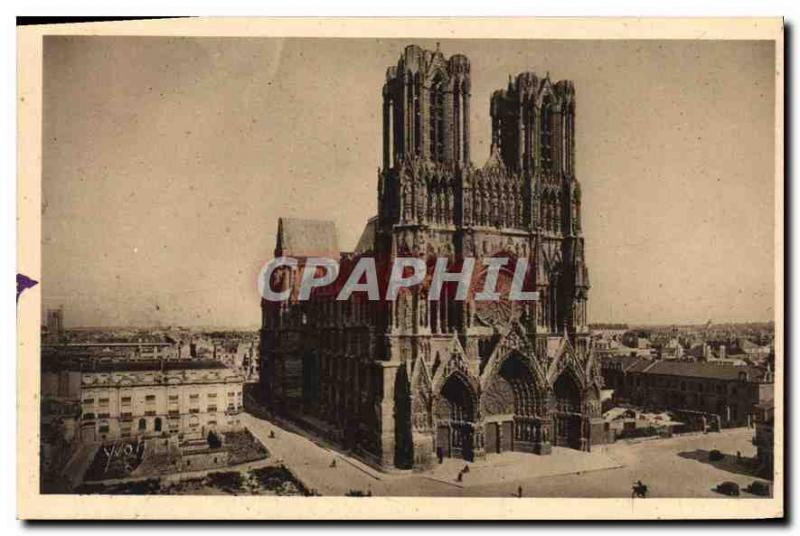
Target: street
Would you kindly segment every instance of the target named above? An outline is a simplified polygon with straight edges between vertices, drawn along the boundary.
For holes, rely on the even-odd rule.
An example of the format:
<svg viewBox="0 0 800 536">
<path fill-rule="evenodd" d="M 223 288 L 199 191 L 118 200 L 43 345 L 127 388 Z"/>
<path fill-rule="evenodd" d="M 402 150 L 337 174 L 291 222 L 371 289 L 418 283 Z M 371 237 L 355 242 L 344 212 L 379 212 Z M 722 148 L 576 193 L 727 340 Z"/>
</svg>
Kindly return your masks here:
<svg viewBox="0 0 800 536">
<path fill-rule="evenodd" d="M 463 460 L 447 459 L 444 464 L 426 472 L 382 473 L 288 425 L 281 425 L 243 413 L 243 422 L 270 450 L 275 460 L 281 460 L 308 487 L 324 495 L 344 495 L 351 490 L 381 496 L 479 496 L 502 497 L 516 495 L 520 487 L 526 497 L 630 497 L 632 484 L 639 480 L 648 485 L 648 497 L 723 497 L 712 489 L 722 481 L 735 481 L 743 488 L 755 479 L 746 468 L 735 461 L 737 450 L 744 457 L 754 456 L 755 450 L 751 443 L 752 429 L 742 428 L 704 435 L 694 435 L 629 443 L 621 442 L 596 448 L 590 453 L 555 447 L 552 455 L 545 457 L 519 453 L 493 455 L 469 465 L 471 470 L 458 483 L 456 474 L 467 464 Z M 708 451 L 719 449 L 727 457 L 719 462 L 708 462 Z M 743 491 L 742 498 L 753 497 Z"/>
</svg>

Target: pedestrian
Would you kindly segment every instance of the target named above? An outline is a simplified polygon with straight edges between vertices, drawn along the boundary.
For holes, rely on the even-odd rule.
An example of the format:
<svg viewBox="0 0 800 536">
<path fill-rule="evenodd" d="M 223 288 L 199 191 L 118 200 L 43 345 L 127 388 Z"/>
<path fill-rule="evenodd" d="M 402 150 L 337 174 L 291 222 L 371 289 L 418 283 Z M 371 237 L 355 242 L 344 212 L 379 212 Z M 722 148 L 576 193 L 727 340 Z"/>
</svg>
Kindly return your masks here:
<svg viewBox="0 0 800 536">
<path fill-rule="evenodd" d="M 518 498 L 522 498 L 523 494 L 523 491 L 521 486 L 518 486 L 517 492 L 517 496 Z"/>
<path fill-rule="evenodd" d="M 336 459 L 334 458 L 331 462 L 330 466 L 328 467 L 332 468 L 336 468 Z"/>
<path fill-rule="evenodd" d="M 444 455 L 444 451 L 443 447 L 439 446 L 438 448 L 437 446 L 437 456 L 439 464 L 442 464 L 443 462 Z"/>
</svg>

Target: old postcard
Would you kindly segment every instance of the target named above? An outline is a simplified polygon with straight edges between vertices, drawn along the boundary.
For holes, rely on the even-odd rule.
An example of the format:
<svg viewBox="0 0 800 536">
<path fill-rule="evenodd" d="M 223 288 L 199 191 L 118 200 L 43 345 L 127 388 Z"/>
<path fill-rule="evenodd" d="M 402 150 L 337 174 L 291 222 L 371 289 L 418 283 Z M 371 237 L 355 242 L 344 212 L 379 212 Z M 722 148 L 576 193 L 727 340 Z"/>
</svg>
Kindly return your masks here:
<svg viewBox="0 0 800 536">
<path fill-rule="evenodd" d="M 18 492 L 20 517 L 40 519 L 717 519 L 783 517 L 783 27 L 781 19 L 185 19 L 24 27 L 19 30 Z"/>
</svg>

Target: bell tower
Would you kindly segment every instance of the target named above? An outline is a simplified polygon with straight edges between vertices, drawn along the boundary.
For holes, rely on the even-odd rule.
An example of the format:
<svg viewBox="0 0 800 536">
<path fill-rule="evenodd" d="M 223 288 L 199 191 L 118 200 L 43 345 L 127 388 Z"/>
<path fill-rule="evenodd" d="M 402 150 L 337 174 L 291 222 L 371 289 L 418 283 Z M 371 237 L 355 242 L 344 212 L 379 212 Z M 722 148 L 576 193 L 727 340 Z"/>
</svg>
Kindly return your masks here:
<svg viewBox="0 0 800 536">
<path fill-rule="evenodd" d="M 405 48 L 396 65 L 387 70 L 383 93 L 383 170 L 395 169 L 401 162 L 417 158 L 442 163 L 464 164 L 469 161 L 469 127 L 470 65 L 467 57 L 459 54 L 446 58 L 438 48 L 434 51 L 422 49 L 414 44 Z"/>
</svg>

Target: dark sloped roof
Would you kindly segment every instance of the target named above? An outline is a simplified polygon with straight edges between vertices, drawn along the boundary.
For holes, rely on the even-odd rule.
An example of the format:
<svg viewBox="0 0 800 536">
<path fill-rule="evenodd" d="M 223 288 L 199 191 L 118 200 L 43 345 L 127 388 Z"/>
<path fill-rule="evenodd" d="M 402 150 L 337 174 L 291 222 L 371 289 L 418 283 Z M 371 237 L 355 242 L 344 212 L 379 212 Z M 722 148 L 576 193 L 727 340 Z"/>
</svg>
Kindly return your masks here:
<svg viewBox="0 0 800 536">
<path fill-rule="evenodd" d="M 641 372 L 648 374 L 652 374 L 714 379 L 725 380 L 738 380 L 741 372 L 747 373 L 749 381 L 755 381 L 761 378 L 762 375 L 760 371 L 751 367 L 735 366 L 702 362 L 657 361 Z"/>
<path fill-rule="evenodd" d="M 626 355 L 616 355 L 612 356 L 603 357 L 603 363 L 617 365 L 621 366 L 623 371 L 633 370 L 637 370 L 648 364 L 652 363 L 652 361 L 643 357 Z"/>
<path fill-rule="evenodd" d="M 206 359 L 190 359 L 185 360 L 166 360 L 162 362 L 158 360 L 126 361 L 93 363 L 83 363 L 83 372 L 124 372 L 147 371 L 157 371 L 162 369 L 166 371 L 185 370 L 222 369 L 227 367 L 220 362 Z"/>
<path fill-rule="evenodd" d="M 654 363 L 652 360 L 644 358 L 637 358 L 637 360 L 625 369 L 628 371 L 644 371 Z"/>
<path fill-rule="evenodd" d="M 368 220 L 356 246 L 354 253 L 359 254 L 370 252 L 374 250 L 375 234 L 377 223 L 377 215 Z"/>
<path fill-rule="evenodd" d="M 278 232 L 276 244 L 276 255 L 294 257 L 325 257 L 339 259 L 339 249 L 335 224 L 331 221 L 280 217 L 278 224 Z"/>
</svg>

